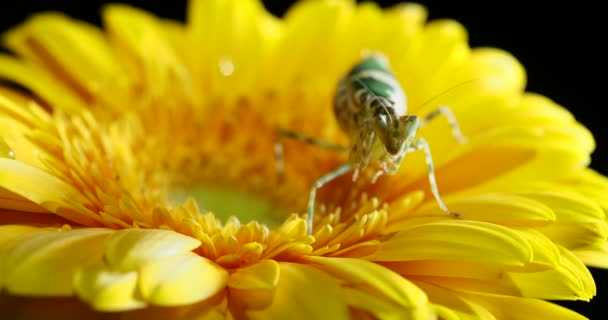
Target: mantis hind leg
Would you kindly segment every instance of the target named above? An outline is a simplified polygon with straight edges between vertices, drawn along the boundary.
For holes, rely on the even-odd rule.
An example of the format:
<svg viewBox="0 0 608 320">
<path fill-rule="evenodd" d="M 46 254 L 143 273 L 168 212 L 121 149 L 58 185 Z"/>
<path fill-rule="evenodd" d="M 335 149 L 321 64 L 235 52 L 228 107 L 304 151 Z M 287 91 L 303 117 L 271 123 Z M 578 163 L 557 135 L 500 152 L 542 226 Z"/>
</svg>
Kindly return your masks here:
<svg viewBox="0 0 608 320">
<path fill-rule="evenodd" d="M 466 142 L 466 138 L 463 134 L 456 118 L 451 110 L 448 106 L 440 106 L 422 118 L 420 123 L 420 127 L 423 127 L 431 121 L 435 119 L 440 116 L 444 116 L 447 120 L 451 128 L 452 134 L 457 141 L 461 143 Z"/>
<path fill-rule="evenodd" d="M 282 177 L 284 170 L 283 148 L 282 141 L 281 143 L 282 138 L 288 138 L 296 140 L 323 148 L 335 151 L 346 151 L 349 149 L 347 147 L 339 145 L 329 142 L 307 136 L 294 131 L 283 129 L 278 129 L 275 136 L 275 144 L 274 148 L 275 158 L 276 171 L 280 178 Z"/>
<path fill-rule="evenodd" d="M 312 234 L 312 231 L 314 219 L 314 213 L 315 205 L 316 191 L 322 187 L 329 182 L 343 175 L 351 170 L 352 166 L 349 164 L 345 164 L 322 176 L 316 180 L 310 192 L 308 204 L 308 212 L 307 231 L 309 235 Z"/>
<path fill-rule="evenodd" d="M 441 210 L 452 216 L 457 217 L 463 216 L 461 214 L 456 212 L 450 211 L 440 196 L 438 188 L 434 171 L 434 165 L 430 148 L 427 142 L 422 138 L 416 138 L 413 143 L 413 150 L 422 150 L 425 155 L 425 160 L 428 170 L 428 177 L 431 190 L 432 193 Z"/>
</svg>

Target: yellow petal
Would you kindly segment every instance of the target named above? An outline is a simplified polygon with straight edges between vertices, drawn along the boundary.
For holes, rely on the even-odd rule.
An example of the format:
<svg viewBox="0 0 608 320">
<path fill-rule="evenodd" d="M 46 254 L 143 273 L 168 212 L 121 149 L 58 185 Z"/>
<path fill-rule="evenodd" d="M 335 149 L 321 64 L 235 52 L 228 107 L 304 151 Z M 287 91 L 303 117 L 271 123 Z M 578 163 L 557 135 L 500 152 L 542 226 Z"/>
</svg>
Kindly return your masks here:
<svg viewBox="0 0 608 320">
<path fill-rule="evenodd" d="M 288 263 L 281 263 L 280 279 L 276 290 L 273 303 L 266 310 L 253 310 L 246 313 L 253 319 L 290 319 L 294 320 L 305 319 L 350 319 L 346 303 L 342 295 L 338 280 L 322 271 L 307 265 Z"/>
<path fill-rule="evenodd" d="M 527 297 L 528 298 L 550 299 L 589 300 L 595 293 L 595 285 L 589 272 L 586 268 L 571 252 L 560 248 L 558 261 L 555 265 L 542 267 L 542 265 L 522 268 L 502 267 L 489 265 L 485 268 L 483 264 L 428 262 L 424 261 L 418 262 L 385 263 L 387 267 L 391 268 L 407 277 L 460 292 L 492 293 Z"/>
<path fill-rule="evenodd" d="M 342 67 L 341 73 L 354 61 L 346 61 L 341 57 L 336 57 L 332 51 L 340 49 L 339 40 L 343 30 L 347 27 L 349 19 L 352 15 L 354 7 L 352 1 L 306 1 L 299 3 L 288 11 L 285 17 L 282 36 L 276 50 L 276 55 L 272 55 L 272 62 L 269 67 L 270 70 L 283 70 L 272 80 L 280 92 L 291 92 L 295 86 L 300 87 L 302 83 L 306 85 L 307 90 L 314 91 L 321 90 L 328 93 L 332 91 L 339 74 L 330 71 L 337 65 Z M 313 52 L 326 59 L 310 59 L 309 52 Z M 329 72 L 310 72 L 314 70 L 329 70 Z M 312 25 L 310 21 L 317 21 Z M 307 68 L 300 68 L 304 64 Z"/>
<path fill-rule="evenodd" d="M 415 286 L 408 282 L 405 278 L 382 266 L 365 260 L 346 258 L 332 258 L 316 257 L 312 256 L 307 258 L 316 264 L 320 264 L 322 269 L 347 282 L 349 286 L 353 286 L 362 285 L 375 291 L 379 294 L 383 295 L 406 308 L 416 308 L 426 305 L 427 301 L 425 294 Z"/>
<path fill-rule="evenodd" d="M 532 250 L 526 239 L 515 231 L 508 228 L 487 223 L 472 221 L 443 221 L 414 226 L 404 229 L 391 238 L 380 245 L 378 251 L 368 258 L 373 261 L 398 261 L 421 260 L 454 260 L 520 266 L 532 261 Z"/>
<path fill-rule="evenodd" d="M 57 13 L 47 13 L 34 16 L 21 26 L 12 30 L 5 35 L 5 41 L 9 47 L 28 60 L 32 60 L 43 65 L 54 73 L 63 83 L 88 101 L 93 100 L 96 94 L 102 99 L 105 104 L 116 107 L 117 101 L 121 101 L 117 84 L 124 84 L 126 73 L 121 71 L 102 32 L 94 26 L 82 22 L 76 21 Z M 111 88 L 113 95 L 113 99 L 103 99 L 108 95 L 98 94 L 102 91 L 108 92 Z"/>
<path fill-rule="evenodd" d="M 8 210 L 12 210 L 24 212 L 50 213 L 48 210 L 33 202 L 19 195 L 7 190 L 3 188 L 0 188 L 0 208 Z"/>
<path fill-rule="evenodd" d="M 195 249 L 202 243 L 198 240 L 170 230 L 148 229 L 127 229 L 118 231 L 112 234 L 106 242 L 105 258 L 109 266 L 124 271 L 134 270 L 152 261 L 169 257 Z"/>
<path fill-rule="evenodd" d="M 363 289 L 344 287 L 343 291 L 347 304 L 352 308 L 363 310 L 372 315 L 376 318 L 384 320 L 397 319 L 429 319 L 433 317 L 431 309 L 423 308 L 416 314 L 411 313 L 412 310 L 405 310 L 400 306 L 391 301 L 378 296 Z"/>
<path fill-rule="evenodd" d="M 560 248 L 561 259 L 560 264 L 556 269 L 532 273 L 509 273 L 508 276 L 514 282 L 521 292 L 522 296 L 526 297 L 556 300 L 580 300 L 589 301 L 596 293 L 596 289 L 595 284 L 590 272 L 578 258 L 571 252 L 565 249 Z"/>
<path fill-rule="evenodd" d="M 534 123 L 536 127 L 541 127 L 553 125 L 561 125 L 570 126 L 576 123 L 574 118 L 568 110 L 560 106 L 548 98 L 534 93 L 525 93 L 518 100 L 512 103 L 506 103 L 490 108 L 474 108 L 459 115 L 459 122 L 462 121 L 466 123 L 467 131 L 472 135 L 480 133 L 491 128 L 509 127 L 519 122 L 526 121 L 530 121 Z M 485 121 L 476 121 L 479 117 L 483 117 Z"/>
<path fill-rule="evenodd" d="M 532 320 L 543 319 L 583 320 L 585 317 L 571 310 L 543 300 L 517 297 L 485 294 L 466 294 L 468 300 L 478 303 L 488 310 L 498 319 L 520 319 L 524 320 L 528 319 Z"/>
<path fill-rule="evenodd" d="M 30 141 L 28 135 L 34 132 L 35 128 L 47 128 L 42 121 L 48 120 L 48 116 L 32 99 L 25 96 L 12 89 L 0 87 L 0 127 L 3 129 L 0 135 L 5 141 L 8 154 L 3 157 L 15 159 L 37 167 L 44 167 L 39 159 L 39 148 Z"/>
<path fill-rule="evenodd" d="M 0 78 L 10 80 L 31 90 L 55 108 L 69 112 L 75 112 L 85 105 L 84 101 L 58 80 L 54 78 L 45 70 L 18 60 L 16 58 L 4 55 L 0 55 Z"/>
<path fill-rule="evenodd" d="M 408 55 L 412 47 L 415 43 L 414 39 L 419 36 L 424 27 L 428 14 L 425 7 L 416 3 L 401 2 L 383 12 L 375 22 L 378 30 L 391 30 L 391 33 L 376 32 L 376 34 L 370 33 L 373 43 L 379 46 L 382 52 L 386 54 L 395 70 L 404 70 L 403 64 L 409 62 L 404 56 Z M 354 39 L 362 38 L 361 30 L 365 30 L 371 26 L 367 21 L 359 20 L 350 22 L 359 25 L 360 29 L 348 28 L 344 31 L 351 37 L 341 36 L 342 45 L 339 46 L 339 50 L 343 51 L 343 56 L 357 54 L 350 47 Z M 408 77 L 410 80 L 415 77 L 409 73 L 405 73 L 397 72 L 397 78 L 402 83 L 407 80 L 401 77 Z M 369 47 L 367 43 L 359 42 L 358 46 Z M 354 55 L 351 60 L 358 59 Z M 391 41 L 397 38 L 401 41 Z"/>
<path fill-rule="evenodd" d="M 433 304 L 432 307 L 434 313 L 435 313 L 436 317 L 440 319 L 451 320 L 455 320 L 464 319 L 457 315 L 457 313 L 448 308 L 441 305 L 435 304 Z"/>
<path fill-rule="evenodd" d="M 553 267 L 559 265 L 561 260 L 560 252 L 562 251 L 559 246 L 554 243 L 546 236 L 534 229 L 517 229 L 516 231 L 526 238 L 532 249 L 533 253 L 531 264 L 543 267 Z"/>
<path fill-rule="evenodd" d="M 480 80 L 485 83 L 483 94 L 488 95 L 493 95 L 500 94 L 505 95 L 523 92 L 526 82 L 526 74 L 523 67 L 512 54 L 502 50 L 494 48 L 477 48 L 473 50 L 470 62 L 470 74 L 460 74 L 461 80 L 478 79 L 479 76 L 484 77 Z"/>
<path fill-rule="evenodd" d="M 493 264 L 473 262 L 431 260 L 387 262 L 381 264 L 408 278 L 425 278 L 434 283 L 446 285 L 447 279 L 458 279 L 459 283 L 468 281 L 470 287 L 479 290 L 486 288 L 492 292 L 521 292 L 518 282 L 514 282 L 507 274 L 525 275 L 530 282 L 535 282 L 535 276 L 539 280 L 551 277 L 550 281 L 557 282 L 556 286 L 567 286 L 567 279 L 550 272 L 561 267 L 561 258 L 559 249 L 547 238 L 534 230 L 518 230 L 521 236 L 526 238 L 532 249 L 532 260 L 528 264 L 521 266 L 507 266 L 494 263 Z M 485 284 L 482 288 L 479 284 Z M 574 280 L 578 281 L 579 277 Z M 464 285 L 461 289 L 465 289 Z"/>
<path fill-rule="evenodd" d="M 321 269 L 326 271 L 345 281 L 345 286 L 354 287 L 360 286 L 365 288 L 368 292 L 383 296 L 402 307 L 404 312 L 413 318 L 421 314 L 428 313 L 428 301 L 424 292 L 401 276 L 391 270 L 372 262 L 358 259 L 344 258 L 334 258 L 314 257 L 307 258 L 312 262 L 321 265 Z"/>
<path fill-rule="evenodd" d="M 526 197 L 543 203 L 550 207 L 554 212 L 556 216 L 556 223 L 539 229 L 543 233 L 557 243 L 567 248 L 573 249 L 579 247 L 594 246 L 601 245 L 608 236 L 608 226 L 604 221 L 604 213 L 600 207 L 587 199 L 572 192 L 558 191 L 523 191 L 520 194 Z"/>
<path fill-rule="evenodd" d="M 247 290 L 264 289 L 268 289 L 275 288 L 280 278 L 280 268 L 278 263 L 273 260 L 264 260 L 256 264 L 245 268 L 239 269 L 233 273 L 231 275 L 227 285 L 231 288 Z"/>
<path fill-rule="evenodd" d="M 539 242 L 535 243 L 530 242 L 533 248 L 533 260 L 528 264 L 521 266 L 508 266 L 497 264 L 491 264 L 474 262 L 454 261 L 429 260 L 411 261 L 387 262 L 382 262 L 382 265 L 408 277 L 417 276 L 430 277 L 446 277 L 466 279 L 473 279 L 477 281 L 500 282 L 504 282 L 505 274 L 507 272 L 527 273 L 550 270 L 559 266 L 560 257 L 558 249 L 547 239 L 538 238 Z M 511 282 L 507 281 L 506 285 L 513 286 Z"/>
<path fill-rule="evenodd" d="M 422 289 L 428 296 L 431 302 L 437 305 L 442 306 L 451 311 L 450 315 L 456 314 L 457 318 L 455 319 L 471 319 L 496 320 L 492 313 L 471 299 L 465 299 L 458 294 L 460 293 L 434 285 L 422 282 L 415 281 L 414 283 Z"/>
<path fill-rule="evenodd" d="M 99 224 L 97 217 L 88 215 L 74 213 L 72 208 L 70 211 L 66 210 L 71 208 L 69 201 L 76 202 L 83 204 L 87 202 L 82 196 L 79 191 L 70 185 L 54 176 L 42 170 L 11 159 L 0 158 L 0 186 L 38 204 L 47 209 L 69 220 L 85 225 L 94 226 Z"/>
<path fill-rule="evenodd" d="M 452 20 L 443 19 L 431 21 L 426 25 L 416 43 L 405 52 L 403 58 L 407 61 L 395 63 L 401 67 L 395 70 L 397 77 L 403 81 L 403 87 L 408 97 L 409 109 L 411 113 L 422 115 L 428 113 L 428 108 L 434 109 L 438 106 L 433 103 L 425 104 L 423 103 L 434 97 L 455 83 L 445 83 L 453 80 L 454 69 L 458 69 L 470 56 L 470 49 L 467 43 L 467 31 L 460 23 Z"/>
<path fill-rule="evenodd" d="M 264 260 L 256 264 L 245 268 L 239 269 L 232 273 L 228 282 L 230 289 L 230 295 L 234 304 L 239 306 L 240 309 L 261 309 L 269 306 L 272 302 L 280 277 L 280 266 L 275 260 Z"/>
<path fill-rule="evenodd" d="M 28 234 L 19 238 L 19 242 L 14 244 L 10 249 L 6 250 L 2 260 L 4 276 L 4 285 L 10 293 L 24 295 L 40 295 L 67 296 L 73 293 L 72 280 L 77 269 L 85 265 L 101 261 L 103 254 L 104 241 L 112 230 L 88 228 L 86 229 L 62 230 L 52 229 Z"/>
<path fill-rule="evenodd" d="M 32 226 L 20 225 L 2 225 L 0 228 L 0 248 L 4 244 L 18 236 L 22 234 L 30 232 L 30 231 L 39 230 L 38 228 Z"/>
<path fill-rule="evenodd" d="M 608 212 L 608 178 L 589 168 L 584 169 L 573 173 L 573 175 L 567 181 L 571 190 L 583 195 L 588 198 L 595 200 L 605 212 Z"/>
<path fill-rule="evenodd" d="M 32 226 L 20 225 L 2 225 L 0 228 L 0 285 L 1 288 L 6 281 L 5 280 L 6 273 L 4 269 L 5 265 L 4 259 L 6 256 L 6 252 L 12 249 L 18 242 L 19 237 L 22 235 L 40 230 L 40 229 Z"/>
<path fill-rule="evenodd" d="M 44 111 L 40 110 L 43 109 L 37 105 L 33 97 L 26 94 L 10 88 L 0 86 L 0 114 L 8 117 L 28 128 L 33 128 L 40 124 L 41 119 L 47 120 L 50 119 L 50 115 Z"/>
<path fill-rule="evenodd" d="M 139 287 L 143 299 L 152 304 L 162 306 L 176 306 L 194 303 L 208 298 L 214 295 L 225 287 L 228 280 L 228 272 L 219 266 L 207 259 L 191 252 L 185 252 L 148 263 L 141 268 L 139 282 Z"/>
<path fill-rule="evenodd" d="M 254 90 L 264 79 L 255 76 L 264 70 L 268 54 L 272 45 L 268 33 L 276 32 L 272 25 L 277 23 L 275 18 L 267 14 L 263 9 L 262 3 L 257 0 L 199 0 L 190 2 L 188 10 L 188 28 L 190 43 L 190 49 L 189 60 L 198 77 L 197 81 L 203 81 L 203 87 L 210 91 L 210 95 L 220 95 L 230 103 L 234 99 L 240 96 L 254 96 L 259 93 Z"/>
<path fill-rule="evenodd" d="M 556 220 L 555 216 L 552 210 L 541 202 L 517 195 L 496 192 L 469 196 L 452 197 L 446 203 L 451 210 L 456 212 L 465 213 L 467 220 L 475 220 L 488 222 L 502 225 L 518 227 L 518 226 L 535 227 L 547 225 Z M 426 215 L 439 215 L 442 213 L 437 206 L 431 205 L 417 211 L 417 214 Z"/>
<path fill-rule="evenodd" d="M 95 309 L 101 311 L 122 311 L 145 307 L 146 303 L 136 298 L 137 275 L 136 271 L 124 272 L 108 269 L 105 265 L 93 265 L 79 270 L 74 277 L 74 285 L 76 292 L 80 298 L 88 303 Z"/>
<path fill-rule="evenodd" d="M 589 248 L 573 250 L 572 252 L 575 254 L 587 265 L 600 268 L 604 268 L 608 269 L 608 242 L 604 242 L 604 244 L 597 248 Z"/>
<path fill-rule="evenodd" d="M 144 11 L 126 5 L 112 4 L 105 7 L 103 13 L 104 22 L 114 41 L 114 45 L 120 49 L 116 51 L 120 60 L 134 79 L 138 80 L 149 93 L 154 96 L 171 90 L 168 89 L 179 90 L 180 88 L 170 87 L 177 81 L 181 82 L 182 89 L 189 88 L 189 84 L 185 82 L 188 76 L 186 70 L 161 30 L 162 25 L 159 19 Z"/>
<path fill-rule="evenodd" d="M 158 307 L 150 306 L 143 309 L 132 310 L 127 312 L 118 314 L 120 320 L 203 320 L 233 320 L 231 313 L 228 309 L 228 300 L 226 295 L 218 295 L 210 299 L 197 303 L 179 307 Z M 107 316 L 107 313 L 101 313 Z"/>
<path fill-rule="evenodd" d="M 15 156 L 14 152 L 8 145 L 2 137 L 0 137 L 0 158 L 14 158 Z"/>
</svg>

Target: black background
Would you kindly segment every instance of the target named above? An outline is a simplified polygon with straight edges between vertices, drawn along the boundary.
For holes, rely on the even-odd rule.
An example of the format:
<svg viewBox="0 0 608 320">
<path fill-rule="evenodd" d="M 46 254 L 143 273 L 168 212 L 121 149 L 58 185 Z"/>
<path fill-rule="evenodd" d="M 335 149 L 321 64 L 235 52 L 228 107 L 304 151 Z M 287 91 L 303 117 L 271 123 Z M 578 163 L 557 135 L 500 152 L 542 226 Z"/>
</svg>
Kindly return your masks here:
<svg viewBox="0 0 608 320">
<path fill-rule="evenodd" d="M 605 142 L 608 135 L 604 114 L 607 103 L 606 76 L 608 54 L 601 47 L 607 38 L 608 29 L 601 17 L 600 2 L 567 1 L 563 3 L 530 1 L 526 2 L 460 1 L 415 1 L 429 8 L 430 19 L 441 18 L 451 18 L 460 22 L 468 29 L 470 46 L 490 46 L 504 49 L 515 55 L 526 67 L 528 79 L 527 90 L 537 92 L 549 97 L 570 110 L 576 118 L 593 132 L 597 143 L 591 166 L 604 174 L 608 174 L 608 146 Z M 53 1 L 13 0 L 0 4 L 0 32 L 24 20 L 30 13 L 48 10 L 62 11 L 72 16 L 94 23 L 100 24 L 99 9 L 106 1 L 75 1 L 57 0 Z M 604 319 L 602 304 L 608 303 L 608 271 L 592 269 L 600 293 L 590 303 L 580 302 L 561 303 L 593 319 Z M 117 2 L 127 2 L 161 16 L 177 19 L 185 19 L 186 0 L 167 1 L 112 1 Z M 267 8 L 277 15 L 282 15 L 292 1 L 282 1 L 278 4 L 264 1 Z M 384 7 L 399 1 L 378 1 Z"/>
</svg>

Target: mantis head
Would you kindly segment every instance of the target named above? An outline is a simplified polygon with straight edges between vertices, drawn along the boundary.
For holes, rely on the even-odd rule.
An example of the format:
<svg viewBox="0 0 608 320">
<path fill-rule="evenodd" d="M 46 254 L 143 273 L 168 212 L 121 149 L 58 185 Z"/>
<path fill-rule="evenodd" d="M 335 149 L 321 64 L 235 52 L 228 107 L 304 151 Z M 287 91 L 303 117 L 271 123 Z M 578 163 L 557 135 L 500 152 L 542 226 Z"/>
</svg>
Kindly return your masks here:
<svg viewBox="0 0 608 320">
<path fill-rule="evenodd" d="M 376 122 L 376 133 L 383 144 L 387 153 L 392 156 L 396 156 L 403 152 L 414 139 L 419 127 L 419 120 L 417 116 L 413 115 L 406 115 L 396 118 L 384 115 L 381 115 Z"/>
</svg>

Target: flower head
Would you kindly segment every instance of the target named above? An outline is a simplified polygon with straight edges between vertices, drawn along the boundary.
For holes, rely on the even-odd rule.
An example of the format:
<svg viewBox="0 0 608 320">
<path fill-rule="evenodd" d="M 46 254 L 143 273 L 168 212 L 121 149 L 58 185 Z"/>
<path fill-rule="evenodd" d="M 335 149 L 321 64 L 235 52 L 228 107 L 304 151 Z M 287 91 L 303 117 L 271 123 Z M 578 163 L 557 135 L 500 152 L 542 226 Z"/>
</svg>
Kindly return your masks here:
<svg viewBox="0 0 608 320">
<path fill-rule="evenodd" d="M 425 8 L 410 3 L 383 10 L 372 4 L 355 5 L 352 1 L 309 1 L 299 3 L 282 19 L 270 16 L 256 0 L 192 0 L 186 24 L 164 20 L 125 5 L 106 6 L 103 30 L 56 13 L 39 14 L 4 35 L 3 41 L 16 55 L 0 55 L 0 214 L 0 300 L 12 313 L 33 317 L 71 315 L 138 318 L 189 319 L 201 317 L 337 319 L 360 318 L 581 318 L 575 313 L 544 300 L 590 300 L 596 287 L 584 263 L 608 268 L 607 240 L 608 180 L 587 167 L 594 142 L 591 134 L 564 109 L 541 95 L 524 93 L 525 71 L 510 54 L 491 48 L 470 49 L 463 26 L 449 20 L 426 22 Z M 469 141 L 457 143 L 447 122 L 436 120 L 418 131 L 432 149 L 439 189 L 449 209 L 462 213 L 458 219 L 445 214 L 432 196 L 424 154 L 408 154 L 397 174 L 369 183 L 373 172 L 366 169 L 355 183 L 349 176 L 338 178 L 320 190 L 313 232 L 309 235 L 304 210 L 313 181 L 347 161 L 348 156 L 292 141 L 284 141 L 285 171 L 278 177 L 273 157 L 276 128 L 285 128 L 340 145 L 350 142 L 335 120 L 332 105 L 338 80 L 368 52 L 383 52 L 407 96 L 409 114 L 425 115 L 442 105 L 450 106 Z"/>
</svg>

